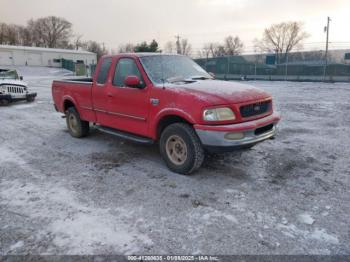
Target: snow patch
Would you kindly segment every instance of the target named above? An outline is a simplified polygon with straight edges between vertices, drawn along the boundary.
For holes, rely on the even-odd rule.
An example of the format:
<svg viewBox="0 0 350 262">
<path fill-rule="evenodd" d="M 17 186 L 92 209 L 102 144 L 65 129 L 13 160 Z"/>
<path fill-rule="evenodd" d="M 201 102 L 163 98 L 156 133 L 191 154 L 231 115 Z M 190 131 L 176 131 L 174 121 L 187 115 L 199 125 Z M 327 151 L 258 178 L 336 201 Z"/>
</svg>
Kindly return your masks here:
<svg viewBox="0 0 350 262">
<path fill-rule="evenodd" d="M 308 232 L 297 228 L 294 224 L 286 225 L 282 224 L 278 224 L 277 227 L 277 228 L 281 230 L 283 234 L 289 237 L 294 238 L 300 235 L 307 235 Z"/>
<path fill-rule="evenodd" d="M 37 103 L 35 102 L 30 102 L 32 103 L 22 104 L 13 104 L 12 107 L 14 109 L 24 109 L 31 108 L 37 106 Z"/>
<path fill-rule="evenodd" d="M 27 163 L 13 151 L 5 147 L 0 147 L 0 163 L 11 162 L 15 163 L 18 165 L 24 165 Z"/>
<path fill-rule="evenodd" d="M 18 242 L 14 244 L 9 247 L 9 250 L 14 250 L 20 248 L 24 246 L 24 242 L 22 241 L 18 241 Z"/>
<path fill-rule="evenodd" d="M 281 229 L 282 233 L 292 238 L 300 237 L 301 236 L 306 239 L 316 240 L 322 242 L 326 242 L 332 244 L 338 244 L 339 242 L 338 238 L 335 236 L 328 234 L 325 229 L 316 229 L 312 232 L 310 233 L 309 231 L 298 229 L 295 225 L 291 224 L 292 225 L 286 225 L 278 224 L 276 228 Z"/>
<path fill-rule="evenodd" d="M 314 220 L 311 215 L 304 213 L 306 214 L 301 214 L 298 216 L 298 220 L 302 223 L 309 225 L 311 225 L 315 222 L 315 218 Z"/>
<path fill-rule="evenodd" d="M 88 254 L 94 254 L 101 246 L 115 249 L 120 253 L 133 253 L 138 252 L 140 246 L 148 245 L 152 245 L 152 240 L 146 235 L 141 233 L 138 229 L 142 224 L 137 226 L 130 222 L 137 216 L 134 211 L 129 210 L 125 208 L 112 209 L 105 209 L 96 207 L 92 207 L 78 201 L 71 191 L 58 185 L 44 184 L 37 185 L 29 183 L 24 185 L 17 180 L 9 182 L 1 183 L 0 198 L 0 203 L 6 205 L 12 210 L 24 214 L 32 219 L 43 218 L 48 222 L 43 232 L 49 232 L 54 236 L 53 241 L 54 244 L 65 249 L 65 254 L 73 255 Z"/>
<path fill-rule="evenodd" d="M 309 237 L 309 238 L 324 242 L 327 242 L 333 244 L 338 244 L 339 242 L 339 241 L 337 237 L 329 234 L 324 230 L 326 229 L 315 229 L 315 230 Z"/>
<path fill-rule="evenodd" d="M 114 246 L 119 246 L 119 250 L 124 251 L 135 252 L 138 250 L 134 248 L 129 249 L 128 245 L 131 245 L 138 233 L 131 230 L 127 230 L 123 224 L 116 221 L 111 220 L 108 214 L 106 212 L 105 216 L 101 216 L 103 212 L 99 211 L 95 214 L 91 214 L 82 213 L 73 215 L 71 218 L 65 219 L 60 219 L 53 222 L 50 227 L 51 231 L 55 233 L 54 243 L 59 246 L 71 247 L 70 253 L 76 254 L 80 253 L 82 249 L 88 252 L 91 252 L 90 247 L 97 244 L 102 243 L 105 245 Z"/>
<path fill-rule="evenodd" d="M 232 214 L 227 214 L 223 212 L 216 210 L 212 208 L 208 208 L 209 210 L 209 212 L 208 212 L 203 215 L 202 216 L 197 214 L 197 217 L 201 220 L 205 220 L 206 222 L 206 224 L 212 224 L 213 220 L 216 221 L 221 218 L 223 218 L 233 223 L 239 224 L 237 223 L 239 223 L 235 216 L 231 215 Z"/>
</svg>

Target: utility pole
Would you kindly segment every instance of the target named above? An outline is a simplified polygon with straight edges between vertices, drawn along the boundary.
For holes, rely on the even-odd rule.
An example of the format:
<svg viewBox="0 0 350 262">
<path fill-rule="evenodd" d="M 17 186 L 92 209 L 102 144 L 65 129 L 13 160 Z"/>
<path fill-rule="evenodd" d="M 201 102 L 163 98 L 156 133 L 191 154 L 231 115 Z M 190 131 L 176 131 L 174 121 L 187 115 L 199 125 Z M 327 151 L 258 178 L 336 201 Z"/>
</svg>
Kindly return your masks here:
<svg viewBox="0 0 350 262">
<path fill-rule="evenodd" d="M 177 54 L 181 54 L 182 53 L 181 50 L 180 37 L 181 39 L 180 35 L 176 35 L 175 38 L 177 39 L 176 42 Z"/>
<path fill-rule="evenodd" d="M 288 53 L 286 54 L 285 69 L 285 81 L 287 81 L 288 73 L 288 64 L 289 60 Z"/>
<path fill-rule="evenodd" d="M 324 72 L 323 79 L 325 82 L 326 77 L 328 61 L 328 56 L 329 40 L 329 33 L 330 21 L 331 21 L 330 17 L 327 17 L 327 25 L 324 30 L 325 31 L 327 36 L 326 37 L 326 48 L 324 62 Z"/>
<path fill-rule="evenodd" d="M 103 54 L 106 54 L 107 53 L 104 41 L 102 44 L 103 51 L 102 49 Z"/>
</svg>

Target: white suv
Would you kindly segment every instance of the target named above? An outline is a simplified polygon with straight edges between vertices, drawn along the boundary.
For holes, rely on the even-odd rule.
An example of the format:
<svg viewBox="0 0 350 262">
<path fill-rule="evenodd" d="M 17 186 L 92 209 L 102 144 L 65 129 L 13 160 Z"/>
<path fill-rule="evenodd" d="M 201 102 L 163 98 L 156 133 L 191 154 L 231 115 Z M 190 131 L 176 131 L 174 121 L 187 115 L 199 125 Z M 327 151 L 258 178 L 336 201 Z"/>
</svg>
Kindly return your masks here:
<svg viewBox="0 0 350 262">
<path fill-rule="evenodd" d="M 19 77 L 17 71 L 12 69 L 0 69 L 0 105 L 7 105 L 12 102 L 21 100 L 25 100 L 29 102 L 33 102 L 37 94 L 35 93 L 30 93 L 27 87 L 27 83 L 24 82 L 22 77 Z"/>
</svg>

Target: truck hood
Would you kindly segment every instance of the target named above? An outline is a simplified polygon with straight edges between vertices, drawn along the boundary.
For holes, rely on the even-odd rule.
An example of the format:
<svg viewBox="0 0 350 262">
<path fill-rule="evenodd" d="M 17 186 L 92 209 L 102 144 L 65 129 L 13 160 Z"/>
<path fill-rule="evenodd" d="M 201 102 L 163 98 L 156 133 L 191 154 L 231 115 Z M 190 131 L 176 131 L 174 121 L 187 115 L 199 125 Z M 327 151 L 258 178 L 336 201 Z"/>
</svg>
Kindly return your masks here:
<svg viewBox="0 0 350 262">
<path fill-rule="evenodd" d="M 180 89 L 193 95 L 198 99 L 200 99 L 211 104 L 231 104 L 240 103 L 257 100 L 262 100 L 270 97 L 271 96 L 267 93 L 250 85 L 227 81 L 213 80 L 200 80 L 192 83 L 172 84 L 168 87 Z"/>
<path fill-rule="evenodd" d="M 3 84 L 7 84 L 11 85 L 12 84 L 14 85 L 27 86 L 27 83 L 23 81 L 19 80 L 11 79 L 1 79 L 0 77 L 0 85 Z"/>
</svg>

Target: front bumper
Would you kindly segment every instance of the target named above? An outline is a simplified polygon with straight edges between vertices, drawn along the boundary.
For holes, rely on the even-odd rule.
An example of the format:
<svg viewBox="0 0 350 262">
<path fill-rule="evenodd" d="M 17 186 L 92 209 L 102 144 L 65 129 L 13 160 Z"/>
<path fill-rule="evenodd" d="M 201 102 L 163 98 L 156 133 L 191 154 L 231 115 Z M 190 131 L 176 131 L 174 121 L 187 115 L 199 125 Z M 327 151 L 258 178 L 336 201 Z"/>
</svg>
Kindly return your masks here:
<svg viewBox="0 0 350 262">
<path fill-rule="evenodd" d="M 243 123 L 237 124 L 218 126 L 195 125 L 194 128 L 201 141 L 203 146 L 209 151 L 216 152 L 224 152 L 231 151 L 242 148 L 249 147 L 270 138 L 274 137 L 277 131 L 277 124 L 281 118 L 278 114 L 274 113 L 275 114 L 260 119 Z M 239 135 L 232 139 L 227 138 L 231 135 Z"/>
<path fill-rule="evenodd" d="M 2 99 L 6 100 L 11 101 L 11 95 L 5 94 L 0 94 L 0 100 L 4 100 Z"/>
<path fill-rule="evenodd" d="M 26 99 L 35 98 L 37 95 L 37 93 L 27 93 L 26 95 Z"/>
<path fill-rule="evenodd" d="M 27 93 L 25 94 L 18 95 L 4 94 L 0 94 L 0 100 L 4 99 L 10 102 L 23 100 L 27 100 L 33 98 L 35 98 L 37 95 L 37 93 Z"/>
</svg>

